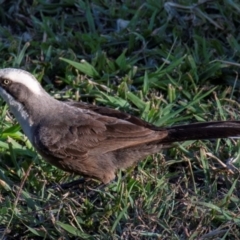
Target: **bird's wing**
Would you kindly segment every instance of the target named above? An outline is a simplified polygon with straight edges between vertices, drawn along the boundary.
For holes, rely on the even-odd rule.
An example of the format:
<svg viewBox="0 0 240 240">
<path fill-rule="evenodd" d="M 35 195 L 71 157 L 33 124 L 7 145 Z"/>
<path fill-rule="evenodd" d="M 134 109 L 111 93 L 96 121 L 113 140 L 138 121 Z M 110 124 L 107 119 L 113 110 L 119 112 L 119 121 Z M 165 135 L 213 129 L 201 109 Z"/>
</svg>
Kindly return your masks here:
<svg viewBox="0 0 240 240">
<path fill-rule="evenodd" d="M 139 118 L 127 113 L 114 109 L 102 106 L 98 106 L 90 104 L 87 104 L 83 102 L 77 102 L 73 101 L 71 102 L 66 102 L 66 104 L 82 109 L 84 109 L 89 110 L 101 115 L 106 116 L 113 117 L 119 119 L 124 120 L 128 122 L 132 123 L 136 125 L 148 128 L 154 130 L 163 130 L 162 128 L 158 127 L 155 126 Z"/>
<path fill-rule="evenodd" d="M 56 157 L 59 153 L 59 157 L 70 156 L 86 156 L 90 154 L 94 155 L 107 153 L 112 151 L 158 140 L 167 136 L 167 130 L 159 131 L 155 131 L 143 126 L 141 120 L 139 125 L 123 119 L 111 116 L 102 115 L 89 110 L 82 109 L 81 111 L 75 111 L 78 113 L 71 117 L 69 121 L 56 121 L 46 125 L 43 124 L 36 128 L 37 133 L 34 141 L 36 148 L 43 150 L 47 153 L 51 154 L 53 152 Z"/>
</svg>

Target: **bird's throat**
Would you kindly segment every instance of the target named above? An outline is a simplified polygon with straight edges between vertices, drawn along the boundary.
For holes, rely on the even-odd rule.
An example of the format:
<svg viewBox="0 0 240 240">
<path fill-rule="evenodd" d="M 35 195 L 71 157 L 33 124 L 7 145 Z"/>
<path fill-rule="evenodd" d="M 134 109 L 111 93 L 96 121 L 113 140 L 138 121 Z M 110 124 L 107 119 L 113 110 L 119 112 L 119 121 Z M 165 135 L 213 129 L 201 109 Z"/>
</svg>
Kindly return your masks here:
<svg viewBox="0 0 240 240">
<path fill-rule="evenodd" d="M 0 94 L 5 101 L 6 101 L 10 108 L 10 110 L 21 126 L 25 134 L 29 139 L 32 143 L 32 136 L 31 127 L 33 126 L 33 122 L 27 110 L 24 105 L 15 100 L 13 97 L 4 90 L 2 89 L 0 89 Z"/>
</svg>

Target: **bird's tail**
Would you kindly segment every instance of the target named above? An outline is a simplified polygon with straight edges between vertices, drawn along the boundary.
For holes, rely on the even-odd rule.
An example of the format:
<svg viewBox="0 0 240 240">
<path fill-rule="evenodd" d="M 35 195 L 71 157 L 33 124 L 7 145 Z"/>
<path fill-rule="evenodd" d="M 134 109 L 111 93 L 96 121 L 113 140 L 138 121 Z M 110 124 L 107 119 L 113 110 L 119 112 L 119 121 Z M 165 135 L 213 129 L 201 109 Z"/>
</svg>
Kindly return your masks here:
<svg viewBox="0 0 240 240">
<path fill-rule="evenodd" d="M 219 138 L 240 138 L 240 121 L 221 121 L 217 122 L 195 123 L 194 124 L 182 125 L 165 128 L 168 130 L 168 136 L 162 141 L 165 143 L 169 143 L 181 141 L 192 140 L 214 139 Z"/>
</svg>

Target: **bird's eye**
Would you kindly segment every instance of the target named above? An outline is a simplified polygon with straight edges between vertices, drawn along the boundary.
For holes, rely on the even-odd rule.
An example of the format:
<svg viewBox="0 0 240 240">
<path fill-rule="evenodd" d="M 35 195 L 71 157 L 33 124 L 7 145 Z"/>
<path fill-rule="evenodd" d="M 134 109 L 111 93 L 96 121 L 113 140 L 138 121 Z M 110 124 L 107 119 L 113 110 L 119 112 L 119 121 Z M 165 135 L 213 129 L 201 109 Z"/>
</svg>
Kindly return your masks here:
<svg viewBox="0 0 240 240">
<path fill-rule="evenodd" d="M 9 85 L 11 81 L 8 79 L 3 79 L 3 81 L 2 81 L 4 85 Z"/>
</svg>

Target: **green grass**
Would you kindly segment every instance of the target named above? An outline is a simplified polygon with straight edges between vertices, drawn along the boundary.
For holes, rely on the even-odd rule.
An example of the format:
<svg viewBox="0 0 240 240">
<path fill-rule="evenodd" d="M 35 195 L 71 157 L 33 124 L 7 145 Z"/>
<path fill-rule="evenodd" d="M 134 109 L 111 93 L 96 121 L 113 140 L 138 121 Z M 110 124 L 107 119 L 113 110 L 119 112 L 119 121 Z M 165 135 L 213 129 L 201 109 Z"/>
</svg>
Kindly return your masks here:
<svg viewBox="0 0 240 240">
<path fill-rule="evenodd" d="M 240 37 L 239 33 L 240 5 L 230 0 L 197 2 L 192 0 L 173 2 L 146 0 L 126 1 L 75 1 L 71 0 L 53 1 L 35 0 L 31 4 L 26 1 L 5 1 L 0 5 L 1 67 L 19 67 L 33 73 L 49 93 L 59 99 L 65 100 L 69 99 L 107 106 L 131 113 L 159 126 L 166 126 L 184 123 L 220 120 L 239 119 L 239 87 Z M 95 188 L 100 184 L 92 179 L 77 189 L 61 191 L 50 187 L 77 178 L 51 166 L 38 156 L 2 101 L 0 110 L 1 122 L 0 151 L 0 239 L 240 239 L 240 193 L 239 170 L 231 168 L 226 164 L 227 158 L 239 156 L 239 143 L 234 140 L 192 141 L 177 143 L 175 147 L 148 158 L 124 173 L 126 177 L 122 178 L 123 173 L 119 172 L 117 180 L 102 190 Z"/>
</svg>

